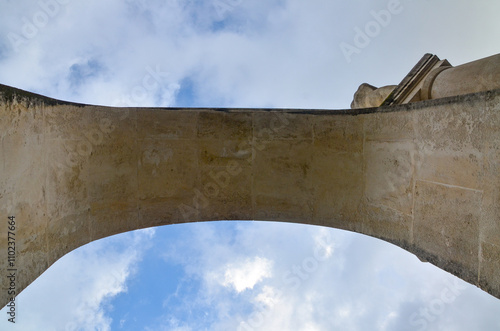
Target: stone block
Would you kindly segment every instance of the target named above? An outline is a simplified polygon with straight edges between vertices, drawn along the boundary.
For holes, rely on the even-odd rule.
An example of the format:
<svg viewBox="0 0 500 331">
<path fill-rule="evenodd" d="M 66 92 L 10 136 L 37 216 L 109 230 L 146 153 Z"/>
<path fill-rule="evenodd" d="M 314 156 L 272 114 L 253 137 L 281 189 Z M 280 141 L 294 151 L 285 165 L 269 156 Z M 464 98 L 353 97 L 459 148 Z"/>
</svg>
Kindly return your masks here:
<svg viewBox="0 0 500 331">
<path fill-rule="evenodd" d="M 91 237 L 89 217 L 90 213 L 87 211 L 68 215 L 58 219 L 51 219 L 48 223 L 46 231 L 49 253 L 48 261 L 50 265 L 67 253 L 91 241 Z"/>
<path fill-rule="evenodd" d="M 181 197 L 157 198 L 153 198 L 145 200 L 140 200 L 138 204 L 138 222 L 141 226 L 137 228 L 143 228 L 173 224 L 186 223 L 204 221 L 213 221 L 208 212 L 209 203 L 199 188 L 192 188 L 190 191 L 186 191 L 185 195 Z"/>
<path fill-rule="evenodd" d="M 482 134 L 481 121 L 477 119 L 485 105 L 483 101 L 479 100 L 466 102 L 441 104 L 435 105 L 415 112 L 416 137 L 419 144 L 419 149 L 426 153 L 430 154 L 440 150 L 452 154 L 456 152 L 466 155 L 472 154 L 477 155 L 482 152 Z"/>
<path fill-rule="evenodd" d="M 226 140 L 229 139 L 239 141 L 250 140 L 253 136 L 253 119 L 251 113 L 245 113 L 234 111 L 224 114 L 222 126 L 223 134 L 222 138 Z"/>
<path fill-rule="evenodd" d="M 0 124 L 2 128 L 2 132 L 0 133 L 0 137 L 5 136 L 20 135 L 18 136 L 44 135 L 44 111 L 42 106 L 29 104 L 25 101 L 21 101 L 19 102 L 14 102 L 11 104 L 4 104 L 0 109 Z"/>
<path fill-rule="evenodd" d="M 481 262 L 480 273 L 479 286 L 491 294 L 497 297 L 500 297 L 500 272 L 499 274 L 500 266 L 500 246 L 483 242 L 481 245 Z"/>
<path fill-rule="evenodd" d="M 138 109 L 136 113 L 137 123 L 137 136 L 141 139 L 166 139 L 170 140 L 185 139 L 192 139 L 196 136 L 199 111 L 181 111 L 174 109 Z"/>
<path fill-rule="evenodd" d="M 481 153 L 477 151 L 471 151 L 468 153 L 462 153 L 447 151 L 436 150 L 432 152 L 428 150 L 420 150 L 420 158 L 416 169 L 418 179 L 462 187 L 472 189 L 481 190 L 484 175 L 483 170 L 483 158 Z"/>
<path fill-rule="evenodd" d="M 479 225 L 481 214 L 482 193 L 480 191 L 468 190 L 430 182 L 417 181 L 416 188 L 415 211 L 413 231 L 415 245 L 432 256 L 438 257 L 439 266 L 457 275 L 463 275 L 463 279 L 473 281 L 477 278 L 479 237 Z"/>
<path fill-rule="evenodd" d="M 484 194 L 480 227 L 480 236 L 482 241 L 498 246 L 500 246 L 500 96 L 493 94 L 488 96 L 486 102 L 487 104 L 482 123 L 482 129 L 484 144 L 483 162 L 484 172 L 483 188 Z"/>
<path fill-rule="evenodd" d="M 484 150 L 485 159 L 487 160 L 488 169 L 496 172 L 500 172 L 500 163 L 497 162 L 500 160 L 500 95 L 492 93 L 487 96 L 485 103 L 486 103 L 484 111 L 479 111 L 478 113 L 481 117 L 480 129 L 483 136 Z"/>
<path fill-rule="evenodd" d="M 105 210 L 114 211 L 136 209 L 137 203 L 138 190 L 137 176 L 129 177 L 126 172 L 101 172 L 92 176 L 88 183 L 89 185 L 89 204 L 91 211 L 95 212 Z"/>
<path fill-rule="evenodd" d="M 203 167 L 201 170 L 201 185 L 200 190 L 206 202 L 206 206 L 203 211 L 204 218 L 208 218 L 212 220 L 248 220 L 253 218 L 252 199 L 252 169 L 244 164 L 238 163 L 234 163 L 224 167 Z"/>
<path fill-rule="evenodd" d="M 305 140 L 312 141 L 313 137 L 313 127 L 312 116 L 273 111 L 260 111 L 253 114 L 254 127 L 253 138 L 260 141 L 273 140 L 284 140 L 288 139 L 293 140 Z"/>
<path fill-rule="evenodd" d="M 350 153 L 336 152 L 326 147 L 315 147 L 311 165 L 312 181 L 314 188 L 314 219 L 315 223 L 327 226 L 349 230 L 360 230 L 362 221 L 362 217 L 360 213 L 360 207 L 363 196 L 363 159 L 361 153 Z"/>
<path fill-rule="evenodd" d="M 384 206 L 364 204 L 362 209 L 363 213 L 363 220 L 362 233 L 367 235 L 398 244 L 400 246 L 406 246 L 412 242 L 413 216 L 404 214 L 397 210 Z"/>
<path fill-rule="evenodd" d="M 89 215 L 88 219 L 89 221 L 90 236 L 92 241 L 124 232 L 137 230 L 138 216 L 138 207 L 133 210 L 121 210 L 117 211 L 109 210 L 92 211 Z"/>
<path fill-rule="evenodd" d="M 223 128 L 223 122 L 224 112 L 219 112 L 201 111 L 198 116 L 197 135 L 199 138 L 210 139 L 223 139 L 224 135 Z"/>
<path fill-rule="evenodd" d="M 364 119 L 364 129 L 365 139 L 368 141 L 400 141 L 413 140 L 415 136 L 415 124 L 413 112 L 407 111 L 401 111 L 399 112 L 379 112 L 362 116 Z"/>
<path fill-rule="evenodd" d="M 89 208 L 88 197 L 88 181 L 89 177 L 88 166 L 88 155 L 80 152 L 79 144 L 82 140 L 64 140 L 56 139 L 47 141 L 47 180 L 44 188 L 47 201 L 47 207 L 48 213 L 53 219 L 58 219 L 70 214 L 81 212 Z"/>
<path fill-rule="evenodd" d="M 111 211 L 122 210 L 128 210 L 137 206 L 138 186 L 138 146 L 133 142 L 132 144 L 102 144 L 94 147 L 92 154 L 89 157 L 89 164 L 88 195 L 92 210 L 107 210 Z"/>
<path fill-rule="evenodd" d="M 482 241 L 499 246 L 500 246 L 500 190 L 489 189 L 484 191 L 484 196 L 482 204 L 481 215 L 481 219 L 479 224 L 480 238 Z"/>
<path fill-rule="evenodd" d="M 139 200 L 149 199 L 175 197 L 177 198 L 188 195 L 199 179 L 198 158 L 197 160 L 198 150 L 189 140 L 148 140 L 140 141 L 139 148 L 138 184 Z"/>
<path fill-rule="evenodd" d="M 206 139 L 225 140 L 229 139 L 234 140 L 251 140 L 253 133 L 253 124 L 252 115 L 248 113 L 242 113 L 235 111 L 229 112 L 217 111 L 201 111 L 199 115 L 198 124 L 198 137 Z"/>
<path fill-rule="evenodd" d="M 16 281 L 16 286 L 18 293 L 22 289 L 26 288 L 32 281 L 32 280 L 40 275 L 51 265 L 50 258 L 51 253 L 47 245 L 47 241 L 45 236 L 40 236 L 39 240 L 30 241 L 27 243 L 17 242 L 16 245 L 18 252 L 16 259 L 18 278 Z"/>
<path fill-rule="evenodd" d="M 79 140 L 83 138 L 83 134 L 90 127 L 91 117 L 92 113 L 82 107 L 66 105 L 64 106 L 49 106 L 44 108 L 44 133 L 47 140 L 59 139 L 72 140 Z"/>
<path fill-rule="evenodd" d="M 411 215 L 413 204 L 414 171 L 415 155 L 415 146 L 412 141 L 402 142 L 380 142 L 373 141 L 365 143 L 365 195 L 368 203 L 372 205 L 386 206 L 407 215 Z"/>
<path fill-rule="evenodd" d="M 253 164 L 253 172 L 254 180 L 253 185 L 255 220 L 302 221 L 311 221 L 313 206 L 313 192 L 314 188 L 311 181 L 311 170 L 312 150 L 307 142 L 290 140 L 289 142 L 277 141 L 268 141 L 264 144 L 262 149 L 257 152 Z"/>
<path fill-rule="evenodd" d="M 42 191 L 38 185 L 45 180 L 46 168 L 45 170 L 46 152 L 44 151 L 45 143 L 43 135 L 31 135 L 23 132 L 4 136 L 2 139 L 1 165 L 2 173 L 0 173 L 0 182 L 11 191 L 27 190 L 32 189 Z M 16 187 L 8 187 L 13 185 Z"/>
<path fill-rule="evenodd" d="M 338 116 L 327 115 L 323 116 L 316 116 L 312 117 L 314 132 L 314 142 L 315 146 L 322 146 L 330 149 L 331 152 L 338 152 L 361 153 L 363 150 L 363 126 L 364 118 L 361 116 Z"/>
<path fill-rule="evenodd" d="M 251 140 L 231 140 L 228 139 L 224 140 L 211 140 L 203 139 L 198 141 L 199 151 L 198 159 L 200 166 L 221 167 L 225 167 L 235 163 L 236 162 L 242 166 L 247 167 L 251 165 L 252 160 L 252 156 L 254 153 L 255 148 L 252 148 Z"/>
</svg>

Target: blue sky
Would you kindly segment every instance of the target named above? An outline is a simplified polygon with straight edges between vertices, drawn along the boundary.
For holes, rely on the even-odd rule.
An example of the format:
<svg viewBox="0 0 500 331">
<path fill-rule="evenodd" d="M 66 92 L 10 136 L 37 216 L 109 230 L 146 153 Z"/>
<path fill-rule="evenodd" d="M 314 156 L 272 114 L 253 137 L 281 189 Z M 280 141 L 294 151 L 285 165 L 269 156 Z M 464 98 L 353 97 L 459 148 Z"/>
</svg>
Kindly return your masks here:
<svg viewBox="0 0 500 331">
<path fill-rule="evenodd" d="M 351 1 L 245 0 L 111 0 L 107 1 L 49 0 L 0 0 L 0 83 L 69 101 L 114 106 L 158 106 L 348 108 L 357 87 L 364 82 L 379 86 L 399 83 L 424 53 L 434 53 L 455 65 L 499 53 L 500 4 L 494 1 L 434 0 L 355 0 Z M 212 222 L 168 226 L 123 234 L 91 243 L 66 255 L 18 296 L 18 324 L 8 325 L 5 310 L 0 311 L 0 330 L 298 330 L 302 331 L 345 330 L 500 330 L 500 301 L 398 248 L 375 239 L 343 231 L 302 225 L 255 222 Z M 369 33 L 361 38 L 358 31 Z"/>
</svg>

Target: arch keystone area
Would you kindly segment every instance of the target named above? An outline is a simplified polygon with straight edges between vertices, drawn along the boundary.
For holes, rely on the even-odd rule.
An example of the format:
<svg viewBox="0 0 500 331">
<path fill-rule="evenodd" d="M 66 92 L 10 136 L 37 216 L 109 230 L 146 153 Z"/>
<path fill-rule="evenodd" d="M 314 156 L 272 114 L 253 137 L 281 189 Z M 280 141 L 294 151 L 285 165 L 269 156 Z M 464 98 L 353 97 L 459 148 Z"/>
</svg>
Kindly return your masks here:
<svg viewBox="0 0 500 331">
<path fill-rule="evenodd" d="M 474 68 L 471 64 L 435 71 L 436 67 L 449 64 L 426 54 L 400 85 L 370 98 L 371 89 L 356 99 L 369 104 L 373 100 L 383 100 L 383 106 L 348 110 L 259 109 L 115 108 L 62 102 L 0 84 L 0 219 L 0 250 L 2 271 L 0 295 L 3 306 L 10 301 L 12 286 L 17 295 L 58 259 L 75 248 L 100 238 L 146 227 L 188 222 L 220 220 L 260 220 L 304 223 L 348 230 L 379 238 L 397 245 L 500 298 L 500 130 L 500 87 L 492 72 L 500 72 L 499 55 L 478 61 L 475 67 L 488 66 L 488 76 L 478 85 L 461 80 L 461 89 L 449 84 L 453 77 L 479 77 L 463 73 Z M 15 226 L 9 230 L 8 216 L 15 216 Z M 420 92 L 430 71 L 434 76 L 425 83 L 426 93 Z M 7 256 L 15 241 L 15 258 Z M 480 85 L 485 91 L 467 90 Z M 13 282 L 7 276 L 11 272 L 16 273 Z M 422 94 L 431 100 L 418 101 Z"/>
</svg>

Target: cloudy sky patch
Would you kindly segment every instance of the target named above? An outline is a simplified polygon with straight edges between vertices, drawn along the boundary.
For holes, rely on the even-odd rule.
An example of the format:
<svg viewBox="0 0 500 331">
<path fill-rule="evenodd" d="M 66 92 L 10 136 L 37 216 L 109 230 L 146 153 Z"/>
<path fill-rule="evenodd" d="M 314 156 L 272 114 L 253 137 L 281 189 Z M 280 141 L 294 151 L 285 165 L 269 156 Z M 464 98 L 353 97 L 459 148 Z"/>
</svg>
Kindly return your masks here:
<svg viewBox="0 0 500 331">
<path fill-rule="evenodd" d="M 272 262 L 264 258 L 256 257 L 252 259 L 247 259 L 241 263 L 235 264 L 230 264 L 225 267 L 223 285 L 233 287 L 235 291 L 239 293 L 247 289 L 251 289 L 258 283 L 265 278 L 268 278 L 272 276 Z"/>
</svg>

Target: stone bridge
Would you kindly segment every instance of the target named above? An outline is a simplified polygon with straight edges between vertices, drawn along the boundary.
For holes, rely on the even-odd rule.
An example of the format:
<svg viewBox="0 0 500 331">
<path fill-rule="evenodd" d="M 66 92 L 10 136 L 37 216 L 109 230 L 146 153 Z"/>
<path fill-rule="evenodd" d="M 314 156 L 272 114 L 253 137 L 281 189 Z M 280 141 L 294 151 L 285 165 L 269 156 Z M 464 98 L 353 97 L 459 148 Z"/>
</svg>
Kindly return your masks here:
<svg viewBox="0 0 500 331">
<path fill-rule="evenodd" d="M 69 103 L 0 85 L 0 240 L 2 275 L 1 302 L 4 306 L 10 299 L 8 269 L 16 269 L 15 292 L 20 292 L 63 255 L 93 240 L 136 229 L 177 223 L 222 220 L 258 220 L 303 223 L 353 231 L 390 242 L 500 298 L 500 89 L 407 103 L 347 110 L 117 108 Z M 15 223 L 9 231 L 9 216 L 14 216 Z M 383 102 L 397 100 L 392 92 Z M 11 243 L 15 237 L 15 260 Z"/>
</svg>

